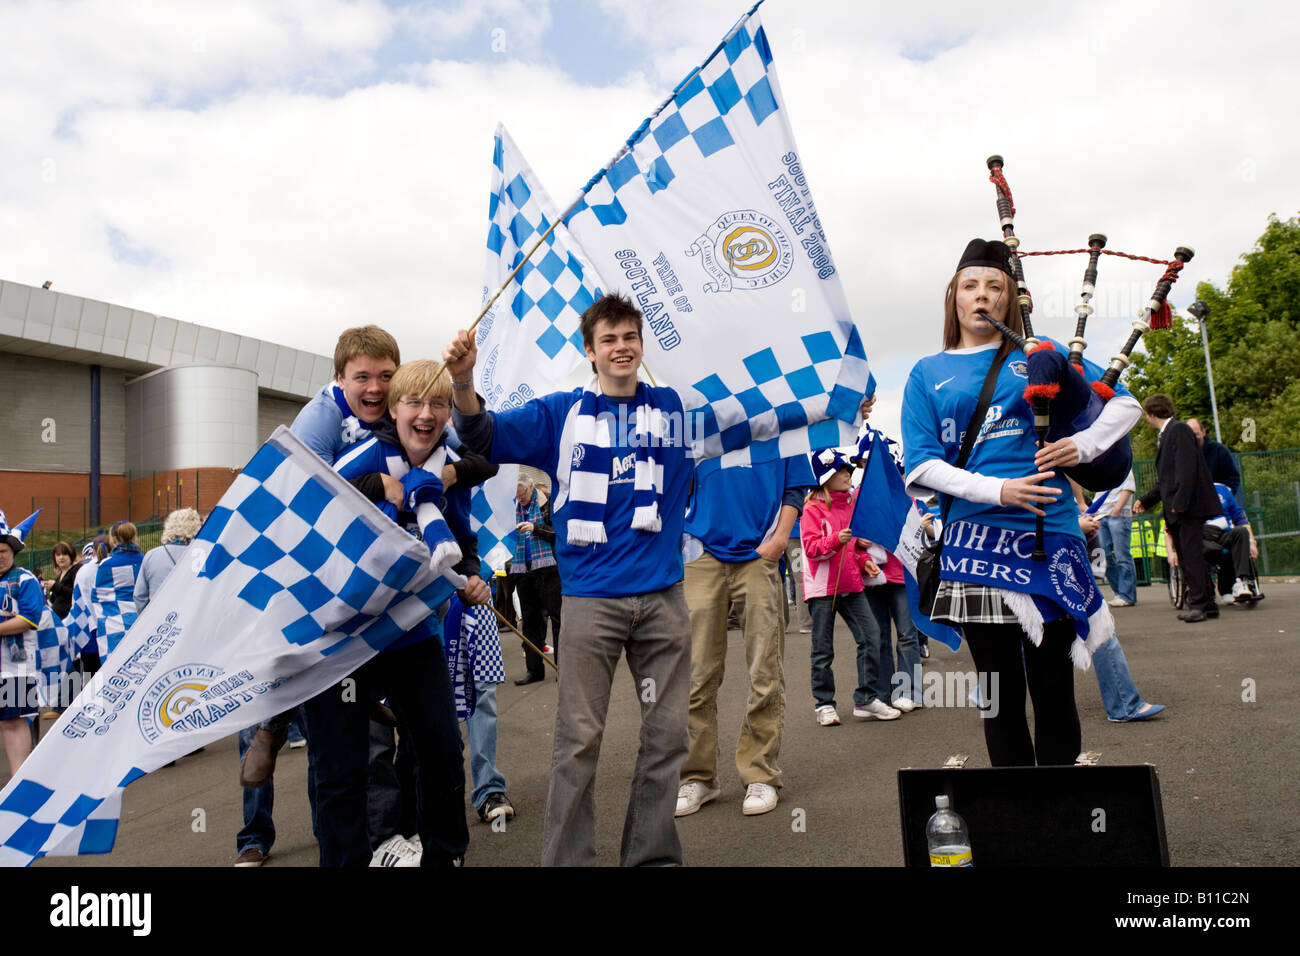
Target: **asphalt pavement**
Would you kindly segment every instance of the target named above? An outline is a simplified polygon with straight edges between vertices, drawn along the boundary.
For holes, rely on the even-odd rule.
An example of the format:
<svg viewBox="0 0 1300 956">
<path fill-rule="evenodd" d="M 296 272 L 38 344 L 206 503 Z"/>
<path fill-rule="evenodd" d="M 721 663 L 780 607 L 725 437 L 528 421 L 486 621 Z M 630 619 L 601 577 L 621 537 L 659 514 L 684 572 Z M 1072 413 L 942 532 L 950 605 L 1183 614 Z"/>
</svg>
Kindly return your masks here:
<svg viewBox="0 0 1300 956">
<path fill-rule="evenodd" d="M 1300 706 L 1300 580 L 1267 580 L 1265 600 L 1252 610 L 1225 606 L 1219 620 L 1189 625 L 1178 621 L 1162 586 L 1139 588 L 1139 605 L 1114 611 L 1122 644 L 1140 693 L 1168 710 L 1153 720 L 1123 724 L 1107 722 L 1093 672 L 1075 672 L 1085 751 L 1096 752 L 1103 765 L 1149 763 L 1157 767 L 1171 862 L 1174 866 L 1294 865 L 1295 803 L 1293 772 Z M 835 671 L 843 726 L 818 727 L 810 691 L 809 636 L 791 629 L 785 640 L 787 707 L 780 764 L 785 776 L 777 808 L 764 816 L 742 816 L 743 791 L 732 756 L 747 693 L 742 634 L 729 633 L 728 672 L 719 696 L 721 797 L 678 823 L 687 864 L 710 866 L 793 865 L 902 865 L 903 857 L 898 806 L 897 769 L 940 767 L 951 754 L 969 754 L 968 767 L 988 766 L 979 717 L 966 701 L 948 699 L 889 723 L 851 717 L 853 641 L 841 622 L 836 633 Z M 230 866 L 242 820 L 236 741 L 232 736 L 135 782 L 126 791 L 116 850 L 105 857 L 43 859 L 37 866 Z M 499 762 L 518 816 L 498 833 L 471 814 L 468 866 L 537 866 L 558 685 L 552 678 L 519 689 L 509 681 L 499 689 Z M 640 730 L 636 689 L 625 664 L 619 664 L 597 776 L 598 852 L 602 864 L 615 864 Z M 276 773 L 276 841 L 267 866 L 315 866 L 317 859 L 306 795 L 306 751 L 284 750 Z M 947 674 L 974 671 L 969 654 L 933 643 L 925 670 L 932 688 Z M 522 677 L 524 666 L 518 640 L 507 633 L 502 640 L 508 678 Z"/>
</svg>

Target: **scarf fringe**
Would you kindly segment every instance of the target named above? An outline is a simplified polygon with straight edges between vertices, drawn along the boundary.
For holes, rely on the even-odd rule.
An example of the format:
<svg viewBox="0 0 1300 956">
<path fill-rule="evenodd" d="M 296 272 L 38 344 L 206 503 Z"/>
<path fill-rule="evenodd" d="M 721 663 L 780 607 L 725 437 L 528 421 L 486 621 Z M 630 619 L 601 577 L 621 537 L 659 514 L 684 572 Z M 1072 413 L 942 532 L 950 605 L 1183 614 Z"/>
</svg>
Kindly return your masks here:
<svg viewBox="0 0 1300 956">
<path fill-rule="evenodd" d="M 1091 666 L 1091 655 L 1115 634 L 1113 617 L 1108 606 L 1103 602 L 1100 609 L 1089 617 L 1089 632 L 1086 641 L 1076 636 L 1070 647 L 1071 661 L 1077 669 L 1087 671 Z M 995 589 L 1035 647 L 1041 646 L 1044 624 L 1042 615 L 1031 595 L 1004 589 Z"/>
<path fill-rule="evenodd" d="M 577 415 L 571 419 L 572 427 L 561 436 L 560 460 L 573 462 L 567 481 L 558 490 L 557 501 L 567 501 L 567 542 L 573 545 L 603 544 L 608 540 L 603 518 L 607 502 L 612 456 L 609 431 L 601 416 L 596 414 L 597 400 L 600 395 L 598 376 L 593 376 L 584 387 Z M 650 450 L 655 443 L 663 418 L 662 412 L 654 406 L 649 392 L 643 384 L 638 384 L 635 414 L 635 440 L 636 458 L 634 480 L 632 529 L 656 533 L 663 529 L 658 504 L 662 495 L 663 473 Z"/>
</svg>

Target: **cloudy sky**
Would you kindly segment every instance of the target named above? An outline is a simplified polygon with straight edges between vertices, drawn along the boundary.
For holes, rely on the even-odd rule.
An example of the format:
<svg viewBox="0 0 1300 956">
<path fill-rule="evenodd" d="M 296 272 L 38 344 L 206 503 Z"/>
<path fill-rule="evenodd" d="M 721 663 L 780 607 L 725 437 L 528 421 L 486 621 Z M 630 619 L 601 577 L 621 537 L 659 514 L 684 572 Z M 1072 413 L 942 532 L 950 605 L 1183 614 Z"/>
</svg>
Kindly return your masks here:
<svg viewBox="0 0 1300 956">
<path fill-rule="evenodd" d="M 329 354 L 342 327 L 375 321 L 395 331 L 407 357 L 431 356 L 479 311 L 492 133 L 502 120 L 557 203 L 569 199 L 747 8 L 745 0 L 499 0 L 418 3 L 339 0 L 2 2 L 0 11 L 0 275 Z M 1181 243 L 1198 250 L 1170 299 L 1185 308 L 1199 280 L 1221 284 L 1273 214 L 1292 217 L 1300 206 L 1300 125 L 1295 122 L 1297 20 L 1291 5 L 1098 0 L 1085 4 L 767 0 L 761 10 L 804 165 L 881 389 L 880 424 L 895 427 L 902 384 L 914 359 L 938 349 L 942 289 L 967 238 L 999 234 L 985 156 L 1002 152 L 1018 207 L 1017 230 L 1027 249 L 1080 248 L 1093 230 L 1108 233 L 1111 248 L 1165 258 Z M 1159 267 L 1105 258 L 1099 282 L 1093 358 L 1115 351 L 1158 277 Z M 1029 260 L 1037 327 L 1068 338 L 1084 259 Z"/>
</svg>

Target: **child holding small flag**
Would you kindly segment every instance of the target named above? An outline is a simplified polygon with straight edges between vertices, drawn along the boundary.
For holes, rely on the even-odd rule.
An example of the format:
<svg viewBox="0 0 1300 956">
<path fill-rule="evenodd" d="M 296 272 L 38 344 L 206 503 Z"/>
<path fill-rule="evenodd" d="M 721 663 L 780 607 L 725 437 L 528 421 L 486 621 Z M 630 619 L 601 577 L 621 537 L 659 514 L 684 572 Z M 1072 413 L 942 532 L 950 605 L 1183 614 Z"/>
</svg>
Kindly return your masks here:
<svg viewBox="0 0 1300 956">
<path fill-rule="evenodd" d="M 864 593 L 863 574 L 875 578 L 881 571 L 849 529 L 856 496 L 851 490 L 852 466 L 835 448 L 812 453 L 813 471 L 821 486 L 808 497 L 801 520 L 801 534 L 804 556 L 804 594 L 812 620 L 811 670 L 817 720 L 822 727 L 840 724 L 835 704 L 833 628 L 836 612 L 849 626 L 857 646 L 858 686 L 854 693 L 854 716 L 865 719 L 896 720 L 901 712 L 884 702 L 879 684 L 880 632 Z"/>
</svg>

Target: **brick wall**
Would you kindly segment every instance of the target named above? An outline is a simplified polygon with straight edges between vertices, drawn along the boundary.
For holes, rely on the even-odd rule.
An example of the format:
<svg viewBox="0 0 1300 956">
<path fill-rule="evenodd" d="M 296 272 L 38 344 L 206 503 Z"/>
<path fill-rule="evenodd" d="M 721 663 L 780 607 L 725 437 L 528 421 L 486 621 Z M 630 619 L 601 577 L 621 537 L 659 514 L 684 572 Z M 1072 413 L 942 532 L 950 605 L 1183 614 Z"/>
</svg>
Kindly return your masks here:
<svg viewBox="0 0 1300 956">
<path fill-rule="evenodd" d="M 177 507 L 194 507 L 206 516 L 238 474 L 227 468 L 205 468 L 153 473 L 128 481 L 125 475 L 102 475 L 100 483 L 100 524 L 108 524 L 125 517 L 137 522 L 154 515 L 163 515 Z M 22 471 L 0 471 L 0 508 L 12 524 L 22 520 L 36 508 L 46 508 L 36 524 L 37 530 L 82 527 L 88 507 L 89 475 Z"/>
</svg>

